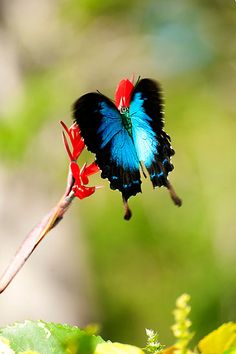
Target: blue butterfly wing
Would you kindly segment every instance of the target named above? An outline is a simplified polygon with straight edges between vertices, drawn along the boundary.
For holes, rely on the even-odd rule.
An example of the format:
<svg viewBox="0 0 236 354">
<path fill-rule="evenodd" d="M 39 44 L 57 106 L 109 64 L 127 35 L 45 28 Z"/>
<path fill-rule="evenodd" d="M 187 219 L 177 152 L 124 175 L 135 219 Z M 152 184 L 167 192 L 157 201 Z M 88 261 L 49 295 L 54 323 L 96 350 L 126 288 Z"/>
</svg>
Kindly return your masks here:
<svg viewBox="0 0 236 354">
<path fill-rule="evenodd" d="M 112 101 L 105 96 L 99 93 L 89 93 L 79 98 L 75 103 L 73 107 L 73 113 L 75 120 L 80 127 L 81 133 L 89 150 L 96 154 L 96 160 L 102 172 L 101 174 L 102 178 L 109 178 L 111 189 L 119 189 L 125 200 L 141 191 L 141 184 L 139 168 L 139 161 L 133 141 L 123 125 L 120 113 Z"/>
<path fill-rule="evenodd" d="M 147 169 L 151 165 L 156 153 L 157 153 L 158 143 L 155 131 L 152 128 L 150 124 L 151 119 L 145 112 L 143 105 L 144 101 L 141 97 L 141 93 L 139 92 L 134 94 L 134 96 L 130 106 L 130 115 L 132 123 L 132 134 L 135 146 L 139 160 L 144 162 Z"/>
<path fill-rule="evenodd" d="M 143 162 L 149 173 L 151 181 L 154 187 L 161 186 L 163 185 L 169 188 L 168 174 L 173 168 L 170 159 L 174 152 L 170 143 L 170 138 L 163 129 L 164 127 L 164 121 L 163 100 L 160 87 L 156 82 L 150 79 L 143 79 L 139 81 L 134 90 L 131 99 L 130 110 L 130 114 L 132 125 L 132 131 L 134 143 L 139 160 Z"/>
</svg>

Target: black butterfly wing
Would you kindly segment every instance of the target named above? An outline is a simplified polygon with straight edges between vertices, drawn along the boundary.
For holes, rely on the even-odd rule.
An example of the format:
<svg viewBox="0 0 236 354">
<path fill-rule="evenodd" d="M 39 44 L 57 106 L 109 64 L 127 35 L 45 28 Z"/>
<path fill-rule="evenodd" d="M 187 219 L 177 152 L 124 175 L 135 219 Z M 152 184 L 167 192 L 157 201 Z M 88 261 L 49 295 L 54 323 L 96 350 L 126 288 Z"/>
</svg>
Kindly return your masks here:
<svg viewBox="0 0 236 354">
<path fill-rule="evenodd" d="M 120 113 L 111 100 L 105 96 L 99 93 L 88 93 L 79 98 L 73 105 L 73 115 L 76 122 L 79 126 L 86 145 L 90 151 L 96 154 L 96 161 L 102 172 L 100 177 L 109 179 L 111 189 L 117 189 L 121 191 L 123 198 L 127 201 L 130 196 L 135 195 L 141 191 L 141 184 L 139 168 L 139 163 L 133 142 L 123 125 Z"/>
</svg>

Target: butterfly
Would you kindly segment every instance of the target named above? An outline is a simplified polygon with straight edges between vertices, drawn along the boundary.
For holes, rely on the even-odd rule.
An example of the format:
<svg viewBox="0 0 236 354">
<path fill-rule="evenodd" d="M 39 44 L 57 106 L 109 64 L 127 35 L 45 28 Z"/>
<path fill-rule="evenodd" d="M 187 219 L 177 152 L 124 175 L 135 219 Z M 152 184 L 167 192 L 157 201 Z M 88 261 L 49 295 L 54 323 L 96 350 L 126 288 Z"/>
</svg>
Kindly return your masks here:
<svg viewBox="0 0 236 354">
<path fill-rule="evenodd" d="M 101 171 L 101 178 L 108 178 L 112 190 L 118 189 L 122 194 L 125 211 L 124 219 L 129 220 L 131 217 L 131 211 L 128 205 L 128 199 L 141 191 L 141 179 L 140 170 L 146 178 L 144 167 L 149 175 L 154 188 L 164 186 L 169 190 L 171 198 L 177 206 L 181 206 L 182 202 L 175 192 L 168 179 L 169 172 L 173 170 L 174 166 L 170 161 L 175 152 L 171 146 L 170 137 L 164 130 L 164 108 L 163 99 L 159 83 L 151 79 L 144 78 L 138 80 L 135 85 L 130 80 L 126 79 L 121 80 L 117 88 L 114 102 L 98 91 L 85 94 L 78 99 L 73 105 L 73 117 L 80 129 L 81 134 L 88 149 L 96 155 L 96 161 Z"/>
</svg>

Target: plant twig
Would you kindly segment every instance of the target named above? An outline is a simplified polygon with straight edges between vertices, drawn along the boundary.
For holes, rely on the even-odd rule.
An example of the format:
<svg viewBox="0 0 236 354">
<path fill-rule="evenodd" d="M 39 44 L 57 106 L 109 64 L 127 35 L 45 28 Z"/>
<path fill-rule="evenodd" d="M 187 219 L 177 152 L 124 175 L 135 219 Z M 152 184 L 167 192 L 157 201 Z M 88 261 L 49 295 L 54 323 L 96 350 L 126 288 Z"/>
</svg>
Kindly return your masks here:
<svg viewBox="0 0 236 354">
<path fill-rule="evenodd" d="M 26 237 L 17 251 L 14 257 L 3 274 L 0 279 L 0 293 L 2 293 L 8 286 L 33 252 L 38 245 L 52 228 L 54 228 L 61 220 L 71 204 L 75 196 L 72 189 L 74 182 L 74 178 L 69 170 L 66 190 L 64 194 L 56 206 L 52 208 L 50 212 L 46 214 L 43 218 L 33 229 Z"/>
</svg>

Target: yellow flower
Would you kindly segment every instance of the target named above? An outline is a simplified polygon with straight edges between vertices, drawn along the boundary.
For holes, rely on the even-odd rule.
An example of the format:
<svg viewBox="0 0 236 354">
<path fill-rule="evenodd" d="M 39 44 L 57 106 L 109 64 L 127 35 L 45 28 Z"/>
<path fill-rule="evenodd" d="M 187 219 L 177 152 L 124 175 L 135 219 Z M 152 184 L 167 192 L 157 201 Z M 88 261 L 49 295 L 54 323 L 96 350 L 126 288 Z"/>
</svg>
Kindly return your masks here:
<svg viewBox="0 0 236 354">
<path fill-rule="evenodd" d="M 140 348 L 130 345 L 123 344 L 119 343 L 102 343 L 98 344 L 94 353 L 95 354 L 144 354 L 144 353 Z"/>
<path fill-rule="evenodd" d="M 199 349 L 202 354 L 221 354 L 225 352 L 226 350 L 230 350 L 231 348 L 233 354 L 236 346 L 236 323 L 230 322 L 222 325 L 218 328 L 209 334 L 200 341 L 198 345 Z M 228 354 L 231 351 L 227 351 Z"/>
</svg>

